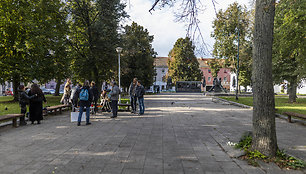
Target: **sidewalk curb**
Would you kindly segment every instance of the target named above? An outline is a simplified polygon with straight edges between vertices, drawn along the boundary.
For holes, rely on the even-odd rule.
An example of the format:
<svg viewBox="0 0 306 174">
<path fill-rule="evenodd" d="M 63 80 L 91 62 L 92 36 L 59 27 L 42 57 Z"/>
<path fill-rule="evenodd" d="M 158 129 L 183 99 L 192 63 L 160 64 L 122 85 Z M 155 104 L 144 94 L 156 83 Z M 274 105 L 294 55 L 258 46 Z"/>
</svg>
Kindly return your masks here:
<svg viewBox="0 0 306 174">
<path fill-rule="evenodd" d="M 231 101 L 217 97 L 212 97 L 212 101 L 214 102 L 214 100 L 220 101 L 219 100 L 221 101 L 230 103 L 232 105 L 238 106 L 244 108 L 253 109 L 253 107 L 239 103 Z"/>
</svg>

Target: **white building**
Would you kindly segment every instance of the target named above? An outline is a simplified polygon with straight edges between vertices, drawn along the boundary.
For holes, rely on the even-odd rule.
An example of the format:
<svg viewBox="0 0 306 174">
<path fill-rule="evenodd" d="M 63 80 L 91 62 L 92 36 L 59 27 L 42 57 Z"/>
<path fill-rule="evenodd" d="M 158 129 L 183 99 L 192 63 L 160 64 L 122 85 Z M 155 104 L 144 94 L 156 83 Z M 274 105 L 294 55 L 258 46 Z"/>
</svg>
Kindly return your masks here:
<svg viewBox="0 0 306 174">
<path fill-rule="evenodd" d="M 158 85 L 160 90 L 160 91 L 166 89 L 167 84 L 165 78 L 166 75 L 168 71 L 168 68 L 167 63 L 169 58 L 167 57 L 156 57 L 154 62 L 156 74 L 154 81 L 154 87 L 156 90 Z"/>
</svg>

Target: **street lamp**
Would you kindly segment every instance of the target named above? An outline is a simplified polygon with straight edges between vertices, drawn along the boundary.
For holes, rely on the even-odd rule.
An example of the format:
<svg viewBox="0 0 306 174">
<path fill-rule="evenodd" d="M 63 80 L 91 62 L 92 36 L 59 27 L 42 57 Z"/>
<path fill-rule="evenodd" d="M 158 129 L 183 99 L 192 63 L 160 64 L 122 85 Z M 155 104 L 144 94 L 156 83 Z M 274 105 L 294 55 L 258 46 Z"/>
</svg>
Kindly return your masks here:
<svg viewBox="0 0 306 174">
<path fill-rule="evenodd" d="M 238 41 L 237 56 L 237 76 L 236 74 L 237 78 L 236 83 L 237 81 L 236 90 L 236 100 L 238 100 L 238 96 L 239 80 L 239 54 L 240 38 L 239 23 L 240 18 L 239 9 L 238 7 L 238 28 L 237 26 L 238 34 Z"/>
<path fill-rule="evenodd" d="M 121 47 L 117 47 L 116 50 L 118 53 L 118 73 L 119 85 L 119 89 L 121 93 L 121 86 L 120 83 L 121 85 L 121 81 L 120 77 L 121 79 L 120 72 L 120 53 L 122 52 L 122 48 Z M 119 94 L 119 103 L 121 103 L 121 94 Z"/>
</svg>

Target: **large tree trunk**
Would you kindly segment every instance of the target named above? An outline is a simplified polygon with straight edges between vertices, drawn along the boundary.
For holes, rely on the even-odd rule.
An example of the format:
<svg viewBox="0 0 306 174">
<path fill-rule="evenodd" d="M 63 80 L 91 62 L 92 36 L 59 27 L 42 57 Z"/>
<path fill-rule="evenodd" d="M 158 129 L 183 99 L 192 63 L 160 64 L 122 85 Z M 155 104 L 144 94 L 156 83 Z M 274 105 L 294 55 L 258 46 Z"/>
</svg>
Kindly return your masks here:
<svg viewBox="0 0 306 174">
<path fill-rule="evenodd" d="M 296 102 L 297 94 L 296 96 L 297 88 L 297 77 L 295 77 L 295 78 L 291 80 L 289 86 L 288 90 L 289 96 L 289 102 L 291 103 Z"/>
<path fill-rule="evenodd" d="M 60 79 L 56 79 L 56 87 L 55 91 L 54 96 L 59 96 L 59 92 L 61 83 L 61 80 Z"/>
<path fill-rule="evenodd" d="M 274 94 L 272 74 L 272 55 L 273 33 L 273 29 L 275 10 L 275 0 L 256 0 L 255 24 L 254 33 L 253 65 L 252 75 L 253 85 L 253 134 L 252 149 L 257 150 L 262 153 L 268 156 L 275 156 L 277 149 L 277 144 L 275 124 L 275 109 Z"/>
<path fill-rule="evenodd" d="M 14 75 L 13 80 L 13 95 L 14 99 L 12 100 L 16 101 L 20 100 L 19 99 L 18 89 L 20 84 L 20 79 L 18 75 Z"/>
</svg>

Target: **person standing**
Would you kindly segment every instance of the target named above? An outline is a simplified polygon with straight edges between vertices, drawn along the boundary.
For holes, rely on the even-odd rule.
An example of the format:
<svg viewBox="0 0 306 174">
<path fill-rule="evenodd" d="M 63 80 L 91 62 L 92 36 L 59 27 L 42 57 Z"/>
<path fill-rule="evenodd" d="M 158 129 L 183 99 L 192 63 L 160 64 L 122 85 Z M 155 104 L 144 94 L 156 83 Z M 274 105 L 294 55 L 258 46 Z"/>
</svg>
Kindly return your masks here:
<svg viewBox="0 0 306 174">
<path fill-rule="evenodd" d="M 98 89 L 95 85 L 95 82 L 92 81 L 91 83 L 91 87 L 90 90 L 92 91 L 93 95 L 94 108 L 94 112 L 96 113 L 98 109 L 97 107 L 97 103 L 99 98 L 99 94 L 100 96 Z"/>
<path fill-rule="evenodd" d="M 45 97 L 42 91 L 37 84 L 33 84 L 30 91 L 29 91 L 28 95 L 30 96 L 34 95 L 36 96 L 31 99 L 30 100 L 30 105 L 29 110 L 30 116 L 29 114 L 29 119 L 34 125 L 34 121 L 37 121 L 37 124 L 40 124 L 40 121 L 43 120 L 43 101 L 46 102 L 47 102 Z"/>
<path fill-rule="evenodd" d="M 81 90 L 82 86 L 79 82 L 75 87 L 72 88 L 71 96 L 70 98 L 72 105 L 72 110 L 75 111 L 75 109 L 78 105 L 78 95 L 80 92 L 80 88 Z"/>
<path fill-rule="evenodd" d="M 68 78 L 64 88 L 64 92 L 63 96 L 61 100 L 61 104 L 62 103 L 66 105 L 70 104 L 69 103 L 69 101 L 71 93 L 71 80 L 69 79 Z"/>
<path fill-rule="evenodd" d="M 136 114 L 137 106 L 137 100 L 136 91 L 137 83 L 138 79 L 136 78 L 134 78 L 132 83 L 130 85 L 129 90 L 130 100 L 132 111 L 130 112 Z"/>
<path fill-rule="evenodd" d="M 92 91 L 90 90 L 89 83 L 87 80 L 84 85 L 77 94 L 79 97 L 79 112 L 78 121 L 77 125 L 80 126 L 81 124 L 81 120 L 84 109 L 85 107 L 86 109 L 86 125 L 90 125 L 91 123 L 89 122 L 90 118 L 90 108 L 93 97 Z"/>
<path fill-rule="evenodd" d="M 111 118 L 115 118 L 117 117 L 118 107 L 118 102 L 120 91 L 119 87 L 117 86 L 116 82 L 112 82 L 111 84 L 112 88 L 111 92 L 109 93 L 111 101 L 111 104 L 113 115 Z"/>
<path fill-rule="evenodd" d="M 136 95 L 138 100 L 139 108 L 139 115 L 143 115 L 144 113 L 145 108 L 144 105 L 144 97 L 145 91 L 143 85 L 142 86 L 141 81 L 138 80 L 136 90 Z"/>
<path fill-rule="evenodd" d="M 20 125 L 25 125 L 27 124 L 25 120 L 25 116 L 26 112 L 27 112 L 27 107 L 25 106 L 29 104 L 29 100 L 35 97 L 37 95 L 28 96 L 28 94 L 26 93 L 24 85 L 20 85 L 19 88 L 19 103 L 21 110 L 21 114 L 25 115 L 24 116 L 20 117 Z"/>
</svg>

